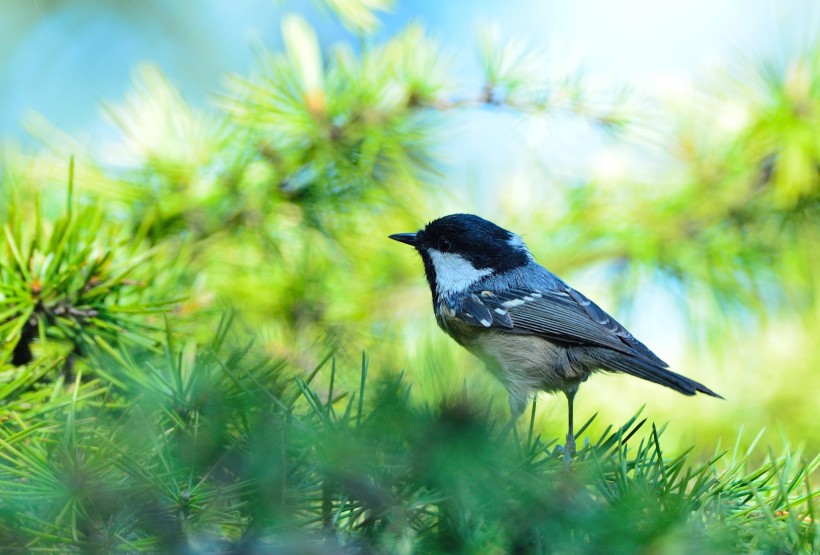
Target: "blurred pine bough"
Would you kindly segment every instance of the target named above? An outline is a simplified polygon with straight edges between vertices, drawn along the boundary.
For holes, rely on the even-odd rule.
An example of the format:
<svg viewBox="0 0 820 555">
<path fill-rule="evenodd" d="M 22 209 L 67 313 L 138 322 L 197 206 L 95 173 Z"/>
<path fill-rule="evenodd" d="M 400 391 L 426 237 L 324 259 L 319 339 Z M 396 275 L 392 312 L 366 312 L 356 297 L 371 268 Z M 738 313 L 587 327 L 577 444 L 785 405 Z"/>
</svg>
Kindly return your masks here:
<svg viewBox="0 0 820 555">
<path fill-rule="evenodd" d="M 808 474 L 817 466 L 792 453 L 746 468 L 740 454 L 691 466 L 663 454 L 656 431 L 622 444 L 635 422 L 586 448 L 581 473 L 567 484 L 545 442 L 531 437 L 523 449 L 492 443 L 492 418 L 477 415 L 473 405 L 455 403 L 433 412 L 408 403 L 404 385 L 386 383 L 362 405 L 365 381 L 356 396 L 334 394 L 335 371 L 314 391 L 308 371 L 330 351 L 346 360 L 363 345 L 378 344 L 401 302 L 386 286 L 417 278 L 417 268 L 386 254 L 385 231 L 415 229 L 444 195 L 436 189 L 442 167 L 435 157 L 438 133 L 457 110 L 492 109 L 550 118 L 560 112 L 618 137 L 643 124 L 626 94 L 597 95 L 575 76 L 544 80 L 537 54 L 488 30 L 480 41 L 486 81 L 473 97 L 454 98 L 447 53 L 418 26 L 360 54 L 343 44 L 323 54 L 307 23 L 292 17 L 284 22 L 285 52 L 262 52 L 256 74 L 231 78 L 212 111 L 193 109 L 154 66 L 138 69 L 133 94 L 105 109 L 120 137 L 112 148 L 85 147 L 41 120 L 31 120 L 46 149 L 34 155 L 8 150 L 2 169 L 5 235 L 0 296 L 2 358 L 0 473 L 3 546 L 31 549 L 205 552 L 238 548 L 330 552 L 481 552 L 600 551 L 601 546 L 690 545 L 694 536 L 704 550 L 816 550 L 816 520 Z M 820 52 L 815 48 L 785 64 L 761 66 L 711 96 L 705 111 L 720 109 L 721 94 L 743 104 L 746 122 L 730 133 L 711 129 L 709 114 L 688 114 L 663 140 L 681 169 L 663 186 L 594 182 L 551 189 L 552 203 L 514 214 L 521 229 L 540 229 L 532 250 L 550 252 L 559 272 L 603 262 L 612 264 L 629 293 L 643 272 L 659 272 L 680 282 L 690 298 L 714 303 L 707 320 L 726 329 L 735 322 L 727 306 L 758 316 L 782 310 L 809 319 L 817 307 L 820 80 Z M 212 318 L 226 306 L 237 306 L 263 348 L 225 351 L 227 327 L 211 338 Z M 64 204 L 66 165 L 71 154 L 77 155 L 76 189 Z M 374 2 L 341 1 L 354 21 Z"/>
<path fill-rule="evenodd" d="M 3 463 L 0 467 L 0 542 L 6 552 L 293 553 L 628 553 L 649 549 L 661 552 L 815 552 L 818 548 L 815 495 L 808 477 L 820 461 L 800 462 L 800 452 L 773 455 L 760 466 L 752 466 L 740 445 L 693 465 L 686 453 L 672 458 L 661 450 L 662 431 L 635 417 L 590 443 L 588 436 L 571 473 L 564 470 L 561 453 L 531 429 L 523 440 L 497 439 L 504 420 L 496 421 L 465 395 L 433 410 L 409 403 L 409 386 L 399 377 L 368 381 L 368 359 L 362 357 L 361 386 L 357 392 L 315 391 L 310 384 L 319 372 L 329 373 L 329 384 L 342 369 L 330 357 L 303 379 L 287 379 L 282 362 L 226 346 L 231 324 L 225 320 L 206 348 L 189 341 L 176 347 L 172 335 L 163 356 L 124 349 L 97 363 L 103 383 L 87 384 L 79 373 L 73 387 L 57 388 L 39 418 L 8 419 L 0 431 Z"/>
</svg>

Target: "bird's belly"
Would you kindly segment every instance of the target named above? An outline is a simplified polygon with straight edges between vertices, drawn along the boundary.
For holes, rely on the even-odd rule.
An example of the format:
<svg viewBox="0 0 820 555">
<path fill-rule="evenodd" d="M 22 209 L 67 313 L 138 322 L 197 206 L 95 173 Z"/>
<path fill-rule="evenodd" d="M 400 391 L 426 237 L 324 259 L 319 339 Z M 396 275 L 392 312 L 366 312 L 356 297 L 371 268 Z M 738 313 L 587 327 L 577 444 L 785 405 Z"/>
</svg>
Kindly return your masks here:
<svg viewBox="0 0 820 555">
<path fill-rule="evenodd" d="M 486 363 L 488 368 L 506 387 L 511 393 L 526 394 L 540 390 L 547 391 L 563 390 L 582 382 L 589 376 L 590 370 L 584 365 L 574 359 L 567 348 L 536 336 L 501 333 L 488 330 L 479 338 L 464 343 L 465 347 Z"/>
</svg>

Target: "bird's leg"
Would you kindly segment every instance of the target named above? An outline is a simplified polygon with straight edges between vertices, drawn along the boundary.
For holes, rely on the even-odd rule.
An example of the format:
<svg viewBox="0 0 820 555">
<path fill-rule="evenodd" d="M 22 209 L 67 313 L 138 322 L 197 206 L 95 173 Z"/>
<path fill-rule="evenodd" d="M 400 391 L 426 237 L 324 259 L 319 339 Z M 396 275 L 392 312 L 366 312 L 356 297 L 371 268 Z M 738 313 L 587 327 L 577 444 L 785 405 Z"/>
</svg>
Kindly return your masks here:
<svg viewBox="0 0 820 555">
<path fill-rule="evenodd" d="M 578 385 L 575 385 L 563 391 L 567 397 L 568 407 L 568 431 L 563 453 L 563 459 L 565 467 L 569 467 L 571 460 L 575 453 L 576 447 L 574 434 L 573 417 L 573 401 L 578 389 Z"/>
<path fill-rule="evenodd" d="M 518 419 L 525 410 L 529 400 L 527 396 L 521 397 L 523 396 L 509 394 L 510 420 L 501 432 L 500 439 L 502 442 L 512 431 L 517 443 L 518 443 L 517 431 L 515 425 Z"/>
</svg>

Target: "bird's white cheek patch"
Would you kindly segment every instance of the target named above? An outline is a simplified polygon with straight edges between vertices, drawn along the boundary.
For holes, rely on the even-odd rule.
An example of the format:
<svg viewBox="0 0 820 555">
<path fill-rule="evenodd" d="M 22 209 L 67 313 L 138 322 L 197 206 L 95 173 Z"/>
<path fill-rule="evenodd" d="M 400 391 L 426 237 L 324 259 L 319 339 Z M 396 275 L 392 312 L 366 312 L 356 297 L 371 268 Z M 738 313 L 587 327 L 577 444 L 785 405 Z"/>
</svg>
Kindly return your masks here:
<svg viewBox="0 0 820 555">
<path fill-rule="evenodd" d="M 429 249 L 429 254 L 434 266 L 436 274 L 436 283 L 439 293 L 447 294 L 463 292 L 480 279 L 492 273 L 490 268 L 477 269 L 467 260 L 459 255 L 451 253 L 443 253 L 434 249 Z"/>
</svg>

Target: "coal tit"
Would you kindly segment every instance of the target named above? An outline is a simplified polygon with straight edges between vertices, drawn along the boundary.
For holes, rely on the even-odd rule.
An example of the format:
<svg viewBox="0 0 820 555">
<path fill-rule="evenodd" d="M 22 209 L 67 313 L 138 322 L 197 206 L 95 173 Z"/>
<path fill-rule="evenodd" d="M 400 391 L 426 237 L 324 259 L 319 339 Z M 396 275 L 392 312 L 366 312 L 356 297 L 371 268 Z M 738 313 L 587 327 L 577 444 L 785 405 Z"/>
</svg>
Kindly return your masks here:
<svg viewBox="0 0 820 555">
<path fill-rule="evenodd" d="M 458 343 L 482 360 L 508 391 L 512 423 L 517 419 L 537 391 L 563 391 L 568 401 L 568 431 L 564 454 L 566 463 L 574 452 L 573 400 L 580 384 L 596 371 L 622 372 L 669 387 L 685 395 L 694 395 L 698 392 L 717 397 L 721 397 L 705 386 L 667 369 L 668 365 L 597 305 L 536 262 L 519 236 L 475 215 L 453 214 L 433 221 L 417 233 L 398 233 L 388 237 L 415 247 L 422 259 L 438 325 Z"/>
</svg>

